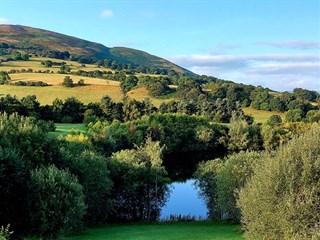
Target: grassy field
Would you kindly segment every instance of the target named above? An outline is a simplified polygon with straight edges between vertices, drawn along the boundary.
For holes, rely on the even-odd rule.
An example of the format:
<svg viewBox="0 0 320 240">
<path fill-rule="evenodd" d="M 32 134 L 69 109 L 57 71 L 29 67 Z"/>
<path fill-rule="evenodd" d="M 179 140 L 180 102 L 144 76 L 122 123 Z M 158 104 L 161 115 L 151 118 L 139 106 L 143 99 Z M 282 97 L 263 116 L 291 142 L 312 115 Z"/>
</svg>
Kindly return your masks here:
<svg viewBox="0 0 320 240">
<path fill-rule="evenodd" d="M 270 117 L 270 116 L 275 115 L 279 115 L 282 119 L 283 121 L 285 118 L 285 113 L 272 111 L 258 110 L 254 109 L 249 107 L 250 108 L 243 108 L 244 113 L 247 115 L 254 117 L 254 121 L 257 123 L 263 123 L 267 121 Z"/>
<path fill-rule="evenodd" d="M 239 240 L 244 239 L 240 231 L 240 227 L 237 225 L 211 223 L 207 222 L 192 222 L 190 223 L 173 223 L 154 225 L 112 225 L 104 227 L 92 228 L 76 236 L 65 237 L 65 240 L 228 240 Z"/>
<path fill-rule="evenodd" d="M 115 101 L 120 101 L 123 96 L 120 87 L 116 86 L 94 85 L 88 85 L 86 86 L 69 88 L 58 85 L 56 85 L 45 87 L 18 86 L 9 85 L 0 85 L 0 95 L 10 94 L 15 95 L 19 98 L 24 97 L 28 95 L 36 95 L 38 100 L 42 105 L 47 104 L 52 104 L 53 100 L 57 98 L 64 100 L 69 97 L 75 97 L 82 102 L 86 104 L 90 102 L 99 102 L 103 96 L 108 95 Z"/>
<path fill-rule="evenodd" d="M 85 124 L 79 123 L 75 124 L 61 123 L 57 123 L 55 124 L 56 128 L 56 131 L 54 132 L 49 132 L 49 135 L 53 137 L 64 136 L 68 135 L 69 134 L 74 131 L 84 133 L 82 134 L 86 134 L 87 130 Z"/>
<path fill-rule="evenodd" d="M 86 64 L 84 68 L 81 64 L 76 62 L 45 58 L 31 58 L 30 61 L 21 61 L 3 62 L 0 66 L 0 71 L 8 71 L 13 69 L 18 70 L 31 68 L 35 71 L 44 71 L 48 69 L 55 73 L 19 73 L 9 74 L 12 83 L 19 81 L 41 81 L 49 84 L 51 86 L 43 87 L 17 86 L 11 85 L 0 85 L 0 96 L 8 94 L 15 95 L 20 98 L 30 95 L 36 95 L 40 104 L 52 104 L 53 100 L 57 98 L 64 100 L 69 97 L 75 97 L 85 104 L 92 102 L 99 102 L 103 96 L 108 95 L 115 101 L 121 101 L 124 95 L 123 94 L 120 87 L 119 82 L 115 81 L 102 79 L 78 76 L 67 74 L 56 74 L 60 67 L 58 66 L 54 66 L 50 68 L 45 68 L 40 62 L 46 60 L 51 60 L 55 62 L 61 62 L 63 61 L 75 71 L 80 69 L 86 71 L 101 70 L 114 71 L 107 68 L 98 68 L 97 66 L 90 64 Z M 143 88 L 132 90 L 128 95 L 130 97 L 137 100 L 142 100 L 148 97 L 156 106 L 160 106 L 161 102 L 166 101 L 150 97 L 147 90 Z M 68 88 L 61 86 L 62 83 L 65 76 L 70 76 L 75 84 L 82 78 L 87 86 Z"/>
<path fill-rule="evenodd" d="M 65 133 L 67 134 L 74 130 L 79 131 L 84 134 L 85 134 L 87 130 L 85 124 L 74 124 L 60 123 L 56 123 L 56 132 L 59 133 Z"/>
<path fill-rule="evenodd" d="M 56 73 L 60 68 L 60 66 L 55 66 L 48 68 L 41 64 L 41 62 L 46 60 L 50 60 L 53 62 L 60 62 L 58 63 L 64 62 L 69 66 L 71 67 L 72 71 L 82 70 L 87 71 L 101 70 L 102 71 L 107 70 L 105 71 L 110 71 L 114 72 L 114 71 L 108 68 L 100 68 L 93 64 L 85 64 L 84 68 L 82 64 L 72 61 L 46 58 L 37 58 L 33 57 L 28 61 L 17 61 L 3 62 L 1 65 L 0 69 L 6 71 L 13 70 L 18 70 L 31 68 L 35 71 L 40 71 L 38 70 L 44 71 L 48 69 Z"/>
<path fill-rule="evenodd" d="M 127 94 L 129 97 L 137 100 L 140 101 L 144 100 L 145 98 L 149 98 L 156 107 L 159 107 L 162 102 L 167 102 L 173 99 L 157 99 L 149 96 L 148 91 L 146 88 L 142 87 L 141 88 L 137 88 L 130 91 Z"/>
</svg>

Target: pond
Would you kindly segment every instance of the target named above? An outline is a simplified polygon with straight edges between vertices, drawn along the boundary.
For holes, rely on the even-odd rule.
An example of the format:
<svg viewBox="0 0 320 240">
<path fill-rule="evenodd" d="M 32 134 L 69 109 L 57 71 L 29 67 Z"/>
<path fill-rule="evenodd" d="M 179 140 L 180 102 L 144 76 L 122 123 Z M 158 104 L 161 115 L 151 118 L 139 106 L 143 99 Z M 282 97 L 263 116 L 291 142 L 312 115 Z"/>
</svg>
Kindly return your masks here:
<svg viewBox="0 0 320 240">
<path fill-rule="evenodd" d="M 207 215 L 207 209 L 204 200 L 198 196 L 198 189 L 195 188 L 194 184 L 195 180 L 191 179 L 184 182 L 176 182 L 171 184 L 171 188 L 172 190 L 168 201 L 161 211 L 160 219 L 163 220 L 168 219 L 170 215 L 179 216 L 177 215 L 186 216 L 193 216 L 197 218 L 206 219 Z"/>
</svg>

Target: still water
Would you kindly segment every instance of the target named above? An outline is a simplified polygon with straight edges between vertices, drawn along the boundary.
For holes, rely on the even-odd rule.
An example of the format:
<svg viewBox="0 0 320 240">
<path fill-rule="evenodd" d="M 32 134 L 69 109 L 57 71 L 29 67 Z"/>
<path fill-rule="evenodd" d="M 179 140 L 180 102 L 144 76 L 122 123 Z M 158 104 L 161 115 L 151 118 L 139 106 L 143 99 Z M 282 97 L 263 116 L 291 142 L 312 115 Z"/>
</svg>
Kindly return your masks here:
<svg viewBox="0 0 320 240">
<path fill-rule="evenodd" d="M 191 179 L 184 182 L 176 182 L 170 185 L 172 190 L 168 201 L 161 211 L 160 219 L 165 219 L 172 215 L 180 215 L 185 216 L 187 215 L 194 216 L 197 218 L 206 219 L 207 209 L 203 199 L 198 196 L 198 189 L 195 188 L 194 183 L 195 181 Z"/>
</svg>

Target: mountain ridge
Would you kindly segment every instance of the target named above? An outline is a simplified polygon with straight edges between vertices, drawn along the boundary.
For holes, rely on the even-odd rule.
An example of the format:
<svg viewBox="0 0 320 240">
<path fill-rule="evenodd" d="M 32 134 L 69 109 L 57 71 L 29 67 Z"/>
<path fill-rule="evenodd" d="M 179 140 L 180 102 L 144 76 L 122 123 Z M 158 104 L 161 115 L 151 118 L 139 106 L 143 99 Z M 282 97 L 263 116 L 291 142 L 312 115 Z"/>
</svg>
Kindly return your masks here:
<svg viewBox="0 0 320 240">
<path fill-rule="evenodd" d="M 42 29 L 19 25 L 0 25 L 0 43 L 4 43 L 9 44 L 26 49 L 31 49 L 38 48 L 42 50 L 47 50 L 64 52 L 66 51 L 73 55 L 82 55 L 99 59 L 108 59 L 115 60 L 121 63 L 136 65 L 141 65 L 146 67 L 164 69 L 168 70 L 173 70 L 179 73 L 187 75 L 197 75 L 192 72 L 177 65 L 165 59 L 148 53 L 144 51 L 131 48 L 121 47 L 114 47 L 110 48 L 99 43 L 93 42 L 72 36 L 55 32 L 48 30 Z"/>
</svg>

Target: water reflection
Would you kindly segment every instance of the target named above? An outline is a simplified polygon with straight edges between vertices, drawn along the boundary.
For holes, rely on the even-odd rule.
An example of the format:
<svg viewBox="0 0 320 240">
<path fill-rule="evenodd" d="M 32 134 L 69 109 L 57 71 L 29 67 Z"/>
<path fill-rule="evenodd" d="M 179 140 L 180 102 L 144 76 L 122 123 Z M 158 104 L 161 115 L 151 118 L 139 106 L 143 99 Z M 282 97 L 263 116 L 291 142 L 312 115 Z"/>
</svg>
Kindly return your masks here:
<svg viewBox="0 0 320 240">
<path fill-rule="evenodd" d="M 198 191 L 199 190 L 195 189 L 194 182 L 196 182 L 192 179 L 182 183 L 178 182 L 171 184 L 172 190 L 169 200 L 166 205 L 162 208 L 160 217 L 162 220 L 169 218 L 170 215 L 182 215 L 184 216 L 189 215 L 194 216 L 197 218 L 202 218 L 202 219 L 206 218 L 207 210 L 205 205 L 204 200 L 198 197 Z"/>
</svg>

